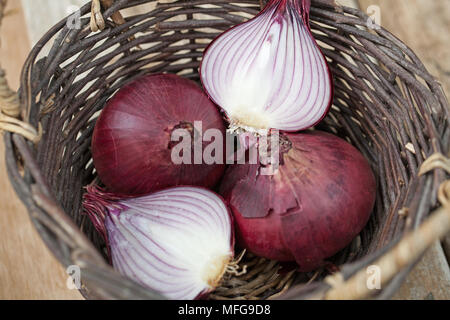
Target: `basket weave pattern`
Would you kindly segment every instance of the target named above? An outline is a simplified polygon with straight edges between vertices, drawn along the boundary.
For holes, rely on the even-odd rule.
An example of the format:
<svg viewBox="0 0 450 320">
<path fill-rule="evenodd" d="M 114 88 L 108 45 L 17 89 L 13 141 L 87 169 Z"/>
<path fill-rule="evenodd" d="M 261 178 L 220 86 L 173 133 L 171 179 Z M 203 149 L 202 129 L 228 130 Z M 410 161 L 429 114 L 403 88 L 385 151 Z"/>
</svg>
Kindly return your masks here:
<svg viewBox="0 0 450 320">
<path fill-rule="evenodd" d="M 63 265 L 77 264 L 82 268 L 83 294 L 93 298 L 158 298 L 156 294 L 119 275 L 106 263 L 104 245 L 86 216 L 81 214 L 81 201 L 85 186 L 97 178 L 90 151 L 90 138 L 99 112 L 118 89 L 142 74 L 164 72 L 177 73 L 193 80 L 199 80 L 198 69 L 203 50 L 210 41 L 226 29 L 257 14 L 263 4 L 256 0 L 227 1 L 223 0 L 200 0 L 163 2 L 140 0 L 116 0 L 103 3 L 103 17 L 89 3 L 82 8 L 81 29 L 69 28 L 66 19 L 54 26 L 33 49 L 24 66 L 21 80 L 20 101 L 22 119 L 39 136 L 35 144 L 17 134 L 5 133 L 7 167 L 14 188 L 29 210 L 31 219 L 46 243 Z M 340 274 L 345 280 L 387 252 L 407 232 L 417 228 L 439 204 L 437 197 L 439 187 L 447 178 L 445 170 L 438 168 L 429 174 L 418 176 L 419 168 L 427 158 L 435 154 L 448 155 L 450 135 L 450 109 L 440 86 L 410 49 L 383 28 L 368 29 L 368 16 L 357 10 L 339 6 L 329 0 L 312 0 L 311 27 L 329 62 L 335 80 L 335 96 L 332 111 L 317 128 L 343 137 L 356 146 L 369 161 L 377 177 L 378 191 L 375 209 L 367 226 L 353 243 L 331 260 L 335 265 L 345 264 Z M 213 298 L 233 298 L 248 299 L 276 297 L 291 286 L 290 297 L 303 298 L 331 287 L 329 282 L 322 281 L 330 270 L 304 275 L 289 271 L 283 273 L 278 263 L 246 255 L 242 262 L 248 269 L 246 274 L 230 278 L 213 294 Z M 379 297 L 389 297 L 394 293 L 415 261 L 408 261 L 408 267 L 403 270 L 379 292 Z M 127 8 L 140 6 L 147 10 L 142 14 L 126 15 Z M 41 49 L 48 44 L 51 48 L 47 56 L 42 56 Z M 89 18 L 92 10 L 97 12 L 96 19 Z M 94 28 L 104 29 L 99 32 L 91 32 Z"/>
</svg>

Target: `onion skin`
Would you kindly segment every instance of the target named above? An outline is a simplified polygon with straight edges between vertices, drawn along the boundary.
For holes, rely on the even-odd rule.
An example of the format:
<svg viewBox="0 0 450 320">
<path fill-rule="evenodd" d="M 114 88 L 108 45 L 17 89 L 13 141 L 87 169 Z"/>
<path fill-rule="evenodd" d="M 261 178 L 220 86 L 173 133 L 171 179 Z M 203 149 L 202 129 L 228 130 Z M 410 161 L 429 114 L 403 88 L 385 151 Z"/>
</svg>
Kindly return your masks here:
<svg viewBox="0 0 450 320">
<path fill-rule="evenodd" d="M 316 131 L 297 134 L 285 133 L 283 137 L 291 142 L 281 153 L 279 171 L 271 176 L 258 175 L 259 164 L 234 165 L 227 170 L 219 191 L 229 203 L 235 219 L 237 241 L 242 246 L 259 256 L 280 261 L 296 261 L 301 272 L 311 271 L 323 265 L 325 259 L 331 257 L 350 243 L 366 225 L 375 202 L 376 188 L 375 178 L 367 161 L 358 150 L 345 141 L 328 133 Z"/>
<path fill-rule="evenodd" d="M 222 176 L 225 169 L 225 164 L 176 164 L 171 160 L 172 147 L 178 143 L 171 143 L 171 134 L 174 129 L 181 128 L 186 124 L 192 125 L 196 121 L 201 121 L 203 133 L 209 129 L 217 129 L 225 134 L 225 126 L 221 115 L 216 106 L 212 103 L 195 82 L 175 75 L 165 74 L 145 76 L 123 87 L 108 103 L 100 115 L 93 133 L 92 152 L 95 167 L 101 180 L 109 191 L 124 195 L 142 195 L 169 187 L 181 185 L 190 185 L 210 188 L 216 185 Z M 203 148 L 210 143 L 203 141 Z M 192 163 L 195 158 L 191 155 Z"/>
</svg>

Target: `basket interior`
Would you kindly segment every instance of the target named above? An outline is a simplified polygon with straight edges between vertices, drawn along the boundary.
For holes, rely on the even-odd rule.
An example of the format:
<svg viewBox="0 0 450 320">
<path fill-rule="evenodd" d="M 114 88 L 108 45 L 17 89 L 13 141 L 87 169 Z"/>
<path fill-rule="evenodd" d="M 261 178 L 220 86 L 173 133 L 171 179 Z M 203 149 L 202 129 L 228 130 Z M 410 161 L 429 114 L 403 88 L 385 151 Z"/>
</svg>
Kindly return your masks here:
<svg viewBox="0 0 450 320">
<path fill-rule="evenodd" d="M 175 73 L 199 82 L 198 68 L 204 47 L 214 38 L 226 29 L 255 15 L 260 9 L 260 0 L 248 1 L 167 1 L 156 6 L 156 1 L 117 1 L 113 8 L 121 9 L 126 18 L 126 25 L 117 26 L 109 19 L 105 31 L 96 34 L 89 31 L 89 5 L 83 8 L 82 28 L 78 30 L 69 29 L 63 22 L 42 39 L 41 45 L 51 44 L 50 54 L 34 62 L 31 74 L 31 96 L 32 106 L 29 112 L 30 122 L 35 125 L 40 122 L 45 132 L 37 148 L 38 164 L 58 202 L 100 251 L 105 252 L 104 244 L 85 215 L 81 215 L 81 201 L 85 186 L 96 178 L 90 150 L 91 135 L 99 112 L 120 87 L 143 74 L 164 72 Z M 400 42 L 384 30 L 367 30 L 366 15 L 347 7 L 338 12 L 325 1 L 314 1 L 311 13 L 311 28 L 329 62 L 334 77 L 335 87 L 334 104 L 330 113 L 317 128 L 338 135 L 356 146 L 369 161 L 377 178 L 378 188 L 376 205 L 369 223 L 354 242 L 331 260 L 338 264 L 352 262 L 383 247 L 406 230 L 420 223 L 425 212 L 435 204 L 435 198 L 424 204 L 418 200 L 425 190 L 433 191 L 434 184 L 426 185 L 417 181 L 417 169 L 426 157 L 442 147 L 438 141 L 434 147 L 429 142 L 432 138 L 449 135 L 445 119 L 446 115 L 438 88 L 413 53 Z M 397 214 L 405 207 L 409 208 L 407 216 Z M 300 277 L 303 282 L 309 277 Z"/>
</svg>

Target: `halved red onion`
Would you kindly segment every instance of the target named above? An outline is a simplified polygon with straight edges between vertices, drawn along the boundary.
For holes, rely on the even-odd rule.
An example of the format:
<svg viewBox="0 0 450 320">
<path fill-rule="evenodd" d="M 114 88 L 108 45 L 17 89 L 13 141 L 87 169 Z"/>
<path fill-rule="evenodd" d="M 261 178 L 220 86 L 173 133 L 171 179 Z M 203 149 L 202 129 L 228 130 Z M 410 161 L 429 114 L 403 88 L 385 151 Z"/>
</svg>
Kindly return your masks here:
<svg viewBox="0 0 450 320">
<path fill-rule="evenodd" d="M 231 214 L 221 198 L 212 192 L 199 187 L 177 187 L 163 190 L 146 196 L 119 200 L 116 195 L 106 193 L 95 187 L 90 186 L 84 197 L 84 208 L 98 230 L 104 237 L 108 245 L 113 267 L 123 274 L 171 299 L 194 299 L 200 297 L 213 290 L 219 283 L 234 255 L 234 238 Z"/>
<path fill-rule="evenodd" d="M 225 111 L 231 124 L 231 129 L 241 129 L 252 132 L 269 129 L 277 129 L 285 131 L 296 131 L 306 129 L 315 125 L 325 116 L 331 105 L 333 92 L 331 75 L 325 58 L 312 35 L 309 26 L 310 0 L 271 0 L 258 16 L 223 33 L 210 44 L 204 54 L 200 72 L 203 85 L 211 99 Z"/>
</svg>

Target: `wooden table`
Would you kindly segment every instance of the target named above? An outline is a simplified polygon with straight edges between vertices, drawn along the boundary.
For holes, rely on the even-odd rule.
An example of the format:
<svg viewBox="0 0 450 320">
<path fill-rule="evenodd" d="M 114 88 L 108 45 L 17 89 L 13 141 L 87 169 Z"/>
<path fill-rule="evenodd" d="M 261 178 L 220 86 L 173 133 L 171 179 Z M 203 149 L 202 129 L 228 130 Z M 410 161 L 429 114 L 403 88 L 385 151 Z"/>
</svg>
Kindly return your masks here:
<svg viewBox="0 0 450 320">
<path fill-rule="evenodd" d="M 0 299 L 83 299 L 76 290 L 69 290 L 66 286 L 67 275 L 62 267 L 45 246 L 29 220 L 25 208 L 17 198 L 9 183 L 5 169 L 4 157 L 0 156 L 0 162 Z M 446 92 L 450 93 L 450 48 L 447 34 L 450 27 L 450 0 L 360 0 L 359 4 L 363 10 L 375 5 L 380 8 L 382 25 L 392 31 L 415 51 L 435 76 L 442 82 Z M 21 67 L 32 45 L 43 33 L 50 26 L 67 13 L 67 5 L 85 3 L 85 0 L 10 0 L 9 5 L 10 14 L 5 18 L 1 32 L 2 46 L 0 50 L 0 60 L 7 73 L 13 88 L 17 89 Z M 396 297 L 400 299 L 422 299 L 427 298 L 450 299 L 450 272 L 441 246 L 437 243 L 427 254 L 423 260 L 412 272 Z M 336 0 L 347 5 L 356 5 L 355 0 Z M 0 155 L 4 152 L 3 140 L 0 140 Z"/>
</svg>

